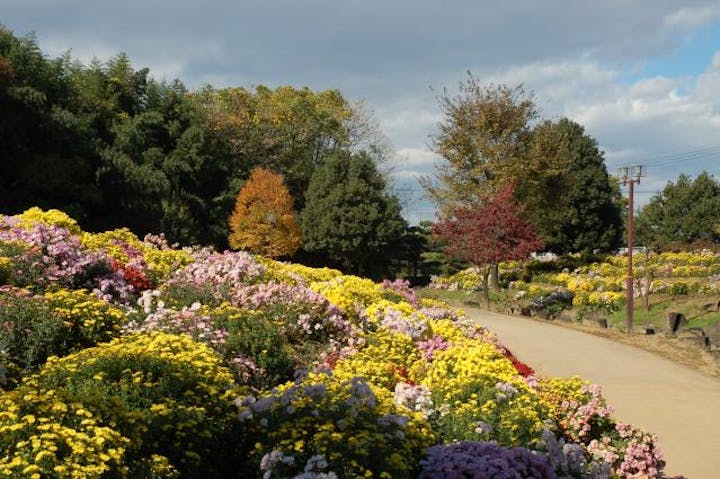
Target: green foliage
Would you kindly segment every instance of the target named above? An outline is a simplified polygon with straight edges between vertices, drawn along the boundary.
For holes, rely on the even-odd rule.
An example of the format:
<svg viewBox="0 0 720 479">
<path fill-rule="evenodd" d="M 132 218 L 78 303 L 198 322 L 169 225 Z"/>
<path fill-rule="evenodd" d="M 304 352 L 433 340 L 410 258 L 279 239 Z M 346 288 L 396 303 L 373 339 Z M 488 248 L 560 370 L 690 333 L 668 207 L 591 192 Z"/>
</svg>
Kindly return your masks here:
<svg viewBox="0 0 720 479">
<path fill-rule="evenodd" d="M 372 270 L 373 263 L 384 256 L 394 243 L 402 237 L 405 227 L 405 222 L 400 215 L 400 208 L 397 198 L 386 193 L 386 184 L 370 157 L 364 153 L 353 154 L 342 151 L 331 156 L 322 164 L 315 169 L 306 194 L 306 206 L 301 215 L 302 235 L 305 249 L 312 252 L 325 252 L 331 259 L 341 262 L 346 270 L 357 272 Z"/>
<path fill-rule="evenodd" d="M 526 214 L 546 244 L 546 249 L 557 253 L 580 252 L 589 253 L 596 249 L 608 251 L 617 247 L 621 239 L 622 227 L 620 192 L 617 183 L 613 183 L 608 175 L 603 154 L 598 149 L 596 140 L 586 134 L 583 126 L 564 118 L 556 122 L 546 121 L 535 126 L 529 146 L 528 157 L 515 177 L 518 187 L 515 195 L 526 207 Z"/>
<path fill-rule="evenodd" d="M 200 123 L 200 116 L 193 111 L 185 89 L 179 82 L 168 84 L 145 80 L 141 82 L 143 93 L 143 109 L 134 115 L 124 115 L 112 126 L 113 142 L 100 151 L 101 165 L 97 172 L 99 183 L 106 193 L 108 206 L 116 221 L 126 225 L 139 234 L 163 230 L 171 241 L 180 241 L 187 244 L 215 240 L 203 226 L 220 213 L 213 211 L 212 199 L 220 185 L 219 177 L 227 172 L 223 165 L 214 161 Z"/>
<path fill-rule="evenodd" d="M 460 83 L 460 93 L 454 97 L 445 92 L 438 98 L 445 117 L 433 142 L 434 150 L 447 161 L 437 168 L 436 179 L 423 178 L 422 183 L 430 197 L 447 217 L 459 206 L 466 207 L 483 202 L 511 182 L 517 186 L 515 197 L 525 208 L 525 217 L 532 222 L 548 250 L 560 253 L 576 251 L 609 250 L 617 247 L 622 227 L 619 188 L 609 179 L 603 157 L 594 139 L 585 134 L 583 127 L 567 119 L 544 121 L 531 127 L 538 115 L 532 96 L 526 96 L 521 87 L 510 88 L 503 85 L 484 85 L 471 75 L 466 81 Z"/>
<path fill-rule="evenodd" d="M 96 165 L 91 138 L 83 134 L 75 102 L 75 88 L 70 75 L 71 66 L 67 56 L 48 61 L 42 54 L 34 36 L 16 37 L 0 24 L 0 209 L 6 212 L 17 212 L 35 205 L 61 208 L 80 218 L 91 208 L 99 206 L 101 193 L 94 183 L 94 170 Z"/>
<path fill-rule="evenodd" d="M 7 370 L 4 387 L 13 388 L 19 383 L 20 377 L 35 371 L 51 355 L 63 356 L 73 351 L 92 346 L 103 340 L 108 340 L 118 334 L 125 315 L 121 310 L 82 290 L 74 291 L 62 290 L 40 296 L 34 296 L 25 290 L 11 289 L 0 292 L 0 347 L 0 365 L 4 365 Z"/>
<path fill-rule="evenodd" d="M 690 287 L 689 287 L 688 283 L 681 281 L 672 283 L 670 290 L 670 295 L 675 296 L 688 295 L 690 291 Z"/>
<path fill-rule="evenodd" d="M 720 183 L 710 174 L 704 172 L 693 179 L 683 174 L 679 176 L 676 182 L 669 182 L 660 194 L 655 195 L 641 210 L 637 218 L 637 242 L 650 246 L 657 246 L 668 249 L 678 243 L 686 245 L 701 240 L 717 243 L 720 239 L 720 224 L 717 213 L 720 209 Z"/>
</svg>

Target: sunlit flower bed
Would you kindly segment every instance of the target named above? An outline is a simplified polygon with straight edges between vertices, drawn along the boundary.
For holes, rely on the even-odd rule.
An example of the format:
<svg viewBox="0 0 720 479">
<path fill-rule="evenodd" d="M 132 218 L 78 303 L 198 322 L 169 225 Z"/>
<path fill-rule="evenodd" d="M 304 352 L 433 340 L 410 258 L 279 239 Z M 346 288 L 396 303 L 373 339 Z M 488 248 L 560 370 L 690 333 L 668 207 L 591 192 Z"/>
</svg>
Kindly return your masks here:
<svg viewBox="0 0 720 479">
<path fill-rule="evenodd" d="M 534 298 L 546 295 L 560 288 L 573 294 L 572 304 L 576 307 L 587 307 L 612 311 L 619 309 L 625 304 L 626 298 L 627 256 L 606 256 L 602 262 L 595 262 L 572 271 L 540 274 L 537 279 L 543 284 L 527 283 L 521 280 L 509 281 L 509 287 L 519 293 L 518 298 Z M 720 255 L 709 251 L 636 254 L 634 258 L 635 296 L 642 295 L 648 287 L 651 293 L 674 294 L 701 293 L 708 294 L 717 293 L 720 285 Z M 469 268 L 450 276 L 433 277 L 430 287 L 438 289 L 475 291 L 482 287 L 482 278 L 476 268 Z M 500 274 L 511 276 L 522 269 L 522 264 L 515 261 L 500 265 Z"/>
<path fill-rule="evenodd" d="M 175 249 L 156 236 L 140 240 L 125 229 L 97 234 L 82 232 L 75 222 L 61 212 L 34 209 L 20 216 L 0 218 L 0 431 L 0 478 L 264 478 L 322 479 L 371 477 L 386 478 L 561 478 L 662 477 L 663 460 L 654 436 L 615 420 L 598 387 L 578 379 L 539 378 L 487 329 L 437 301 L 419 299 L 404 281 L 377 283 L 335 271 L 278 262 L 240 252 L 217 253 L 203 248 Z"/>
</svg>

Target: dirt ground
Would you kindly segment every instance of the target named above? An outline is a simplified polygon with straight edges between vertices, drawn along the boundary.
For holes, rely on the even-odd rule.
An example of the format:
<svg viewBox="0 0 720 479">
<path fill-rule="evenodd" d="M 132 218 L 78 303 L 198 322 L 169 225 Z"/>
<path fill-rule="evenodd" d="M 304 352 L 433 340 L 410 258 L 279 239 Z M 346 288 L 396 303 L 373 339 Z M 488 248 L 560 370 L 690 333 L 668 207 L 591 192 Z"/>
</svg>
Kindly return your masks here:
<svg viewBox="0 0 720 479">
<path fill-rule="evenodd" d="M 495 332 L 519 359 L 529 364 L 540 374 L 546 376 L 566 376 L 579 375 L 602 386 L 604 395 L 615 410 L 615 415 L 619 420 L 637 425 L 658 435 L 667 462 L 666 473 L 671 474 L 682 474 L 691 479 L 706 479 L 720 477 L 720 369 L 712 359 L 697 348 L 663 336 L 625 335 L 617 331 L 566 323 L 562 326 L 550 322 L 500 314 L 462 305 L 465 312 Z"/>
</svg>

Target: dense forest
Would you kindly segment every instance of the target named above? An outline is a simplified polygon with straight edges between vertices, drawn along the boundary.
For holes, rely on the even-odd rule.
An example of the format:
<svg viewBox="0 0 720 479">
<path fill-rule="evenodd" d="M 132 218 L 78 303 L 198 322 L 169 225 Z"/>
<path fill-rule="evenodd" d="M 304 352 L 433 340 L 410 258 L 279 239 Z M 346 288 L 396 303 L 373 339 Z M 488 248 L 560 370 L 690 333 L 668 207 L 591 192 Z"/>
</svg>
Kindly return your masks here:
<svg viewBox="0 0 720 479">
<path fill-rule="evenodd" d="M 33 206 L 62 209 L 77 218 L 85 229 L 97 231 L 126 226 L 139 235 L 163 231 L 170 241 L 185 244 L 210 244 L 220 248 L 227 246 L 228 222 L 239 190 L 257 165 L 282 174 L 299 214 L 307 204 L 323 200 L 306 196 L 316 169 L 330 158 L 342 158 L 364 166 L 343 172 L 345 182 L 354 182 L 357 195 L 337 200 L 345 202 L 331 207 L 368 211 L 367 201 L 375 201 L 382 205 L 395 204 L 383 168 L 389 153 L 388 144 L 363 104 L 346 99 L 339 91 L 289 87 L 217 88 L 208 85 L 190 92 L 181 81 L 157 82 L 146 68 L 136 69 L 126 54 L 84 65 L 67 54 L 55 59 L 46 58 L 33 35 L 19 37 L 0 27 L 0 212 L 12 215 Z M 402 256 L 397 250 L 407 232 L 398 207 L 377 220 L 381 233 L 368 228 L 350 227 L 347 232 L 334 230 L 335 243 L 373 248 L 383 258 Z M 298 252 L 301 260 L 343 264 L 343 259 L 318 248 Z M 372 263 L 351 265 L 372 274 Z"/>
</svg>

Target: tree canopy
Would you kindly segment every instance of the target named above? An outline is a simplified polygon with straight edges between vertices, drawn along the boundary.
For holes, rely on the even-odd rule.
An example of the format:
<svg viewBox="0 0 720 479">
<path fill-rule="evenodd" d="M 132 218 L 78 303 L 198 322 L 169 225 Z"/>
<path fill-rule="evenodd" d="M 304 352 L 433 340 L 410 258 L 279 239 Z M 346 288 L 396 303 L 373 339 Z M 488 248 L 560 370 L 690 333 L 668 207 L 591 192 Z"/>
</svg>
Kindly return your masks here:
<svg viewBox="0 0 720 479">
<path fill-rule="evenodd" d="M 557 121 L 541 120 L 531 95 L 527 95 L 521 86 L 483 85 L 471 75 L 460 86 L 459 94 L 451 97 L 445 90 L 438 100 L 444 116 L 432 144 L 435 151 L 446 160 L 438 166 L 436 178 L 423 178 L 422 183 L 427 193 L 443 214 L 448 215 L 460 206 L 480 205 L 512 181 L 516 186 L 515 199 L 524 206 L 525 219 L 532 223 L 549 249 L 558 253 L 614 248 L 620 239 L 622 221 L 618 187 L 608 176 L 602 153 L 598 149 L 596 140 L 587 135 L 581 125 L 564 118 Z"/>
<path fill-rule="evenodd" d="M 439 124 L 439 133 L 432 138 L 432 149 L 447 161 L 437 168 L 435 178 L 423 178 L 422 182 L 429 196 L 443 212 L 449 213 L 458 206 L 474 204 L 497 191 L 507 183 L 508 174 L 524 157 L 531 131 L 529 123 L 537 117 L 537 109 L 531 97 L 527 96 L 521 86 L 511 88 L 504 85 L 484 85 L 471 75 L 459 85 L 460 93 L 451 97 L 446 90 L 438 99 L 445 119 Z"/>
<path fill-rule="evenodd" d="M 198 91 L 188 91 L 180 81 L 157 82 L 146 68 L 135 69 L 126 54 L 84 65 L 71 59 L 69 54 L 50 60 L 42 54 L 34 36 L 17 37 L 10 31 L 0 26 L 0 211 L 13 214 L 34 206 L 67 210 L 88 230 L 101 230 L 128 225 L 136 234 L 164 231 L 171 242 L 202 243 L 225 248 L 228 235 L 228 221 L 239 189 L 256 166 L 267 167 L 285 176 L 296 210 L 303 208 L 307 187 L 314 169 L 335 151 L 363 151 L 379 165 L 389 156 L 389 144 L 364 104 L 347 100 L 339 91 L 282 86 L 272 89 L 261 85 L 249 90 L 239 87 L 218 89 L 208 86 Z"/>
<path fill-rule="evenodd" d="M 406 225 L 400 214 L 398 199 L 387 192 L 385 179 L 378 171 L 372 159 L 365 153 L 352 153 L 345 151 L 338 151 L 326 159 L 313 173 L 306 195 L 306 206 L 301 215 L 301 221 L 304 249 L 311 252 L 326 252 L 330 258 L 341 263 L 346 270 L 356 273 L 367 273 L 393 246 L 403 236 Z"/>
<path fill-rule="evenodd" d="M 229 244 L 231 248 L 245 250 L 273 258 L 293 255 L 301 245 L 301 236 L 293 208 L 293 201 L 281 175 L 264 168 L 257 167 L 252 172 L 248 180 L 238 194 L 234 211 L 230 219 L 230 229 Z"/>
<path fill-rule="evenodd" d="M 687 245 L 697 241 L 716 242 L 720 241 L 720 221 L 717 216 L 720 209 L 720 183 L 711 175 L 705 171 L 693 179 L 686 175 L 680 175 L 675 182 L 668 182 L 661 192 L 652 197 L 649 203 L 642 208 L 637 218 L 637 235 L 638 243 L 662 248 L 672 246 L 672 242 Z"/>
<path fill-rule="evenodd" d="M 531 224 L 521 218 L 522 207 L 513 200 L 514 185 L 510 184 L 478 206 L 456 208 L 452 217 L 443 218 L 434 225 L 433 231 L 438 238 L 445 242 L 446 253 L 469 263 L 474 266 L 483 270 L 486 298 L 488 290 L 488 280 L 491 266 L 503 261 L 525 259 L 533 252 L 543 247 L 543 243 L 535 232 Z"/>
<path fill-rule="evenodd" d="M 558 253 L 575 252 L 590 252 L 595 249 L 610 250 L 618 246 L 622 232 L 622 220 L 621 195 L 618 184 L 608 175 L 603 154 L 598 148 L 596 140 L 586 134 L 582 126 L 566 118 L 555 121 L 544 120 L 533 128 L 526 157 L 514 170 L 511 177 L 517 184 L 516 198 L 524 203 L 527 219 L 532 222 L 548 250 Z"/>
</svg>

